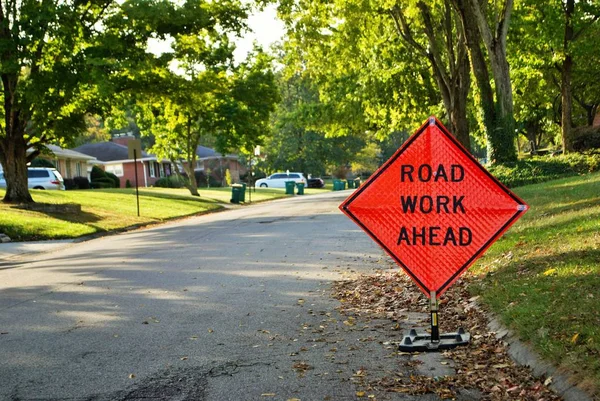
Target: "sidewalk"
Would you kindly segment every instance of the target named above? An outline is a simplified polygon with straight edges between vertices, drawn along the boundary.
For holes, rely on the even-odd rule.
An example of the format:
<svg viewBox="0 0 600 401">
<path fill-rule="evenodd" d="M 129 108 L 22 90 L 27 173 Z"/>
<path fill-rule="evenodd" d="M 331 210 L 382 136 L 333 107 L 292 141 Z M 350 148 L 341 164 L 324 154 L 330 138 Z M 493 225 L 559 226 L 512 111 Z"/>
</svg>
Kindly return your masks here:
<svg viewBox="0 0 600 401">
<path fill-rule="evenodd" d="M 16 242 L 0 243 L 0 261 L 9 260 L 20 256 L 48 252 L 65 246 L 75 241 L 71 239 L 67 240 L 40 241 L 30 242 Z"/>
</svg>

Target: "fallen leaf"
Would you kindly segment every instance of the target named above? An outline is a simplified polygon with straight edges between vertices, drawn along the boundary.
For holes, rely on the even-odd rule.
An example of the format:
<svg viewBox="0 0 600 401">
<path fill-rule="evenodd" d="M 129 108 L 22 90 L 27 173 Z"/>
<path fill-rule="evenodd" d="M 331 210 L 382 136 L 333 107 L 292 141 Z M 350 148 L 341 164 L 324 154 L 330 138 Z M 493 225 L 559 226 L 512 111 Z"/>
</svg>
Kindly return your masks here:
<svg viewBox="0 0 600 401">
<path fill-rule="evenodd" d="M 273 393 L 264 393 L 260 395 L 263 397 L 273 397 L 277 394 Z"/>
<path fill-rule="evenodd" d="M 579 338 L 579 333 L 575 333 L 575 335 L 573 335 L 571 339 L 571 343 L 576 344 Z"/>
<path fill-rule="evenodd" d="M 188 360 L 188 357 L 183 357 L 179 359 L 183 360 L 182 361 Z"/>
<path fill-rule="evenodd" d="M 358 391 L 357 393 L 356 391 L 356 396 L 360 398 L 364 397 L 367 394 L 363 391 Z"/>
<path fill-rule="evenodd" d="M 215 331 L 213 329 L 209 328 L 208 331 L 208 333 L 212 333 Z"/>
<path fill-rule="evenodd" d="M 135 378 L 137 376 L 134 374 L 130 374 L 129 377 L 131 379 Z"/>
<path fill-rule="evenodd" d="M 549 386 L 553 381 L 553 377 L 551 376 L 549 377 L 544 381 L 544 385 L 547 386 Z"/>
</svg>

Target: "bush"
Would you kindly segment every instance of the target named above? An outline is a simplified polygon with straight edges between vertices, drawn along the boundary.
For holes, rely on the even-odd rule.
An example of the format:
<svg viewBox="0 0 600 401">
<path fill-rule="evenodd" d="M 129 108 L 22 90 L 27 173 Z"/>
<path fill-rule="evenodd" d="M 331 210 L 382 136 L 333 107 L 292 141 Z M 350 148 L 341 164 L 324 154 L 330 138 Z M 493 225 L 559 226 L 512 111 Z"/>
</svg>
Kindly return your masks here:
<svg viewBox="0 0 600 401">
<path fill-rule="evenodd" d="M 90 178 L 92 182 L 102 178 L 106 178 L 106 175 L 103 169 L 97 166 L 93 166 L 91 171 Z"/>
<path fill-rule="evenodd" d="M 64 181 L 64 185 L 66 190 L 70 190 L 77 189 L 77 185 L 74 180 L 75 179 L 65 178 Z"/>
<path fill-rule="evenodd" d="M 202 171 L 196 171 L 195 174 L 196 181 L 199 188 L 206 188 L 207 186 L 207 182 L 205 173 Z M 209 176 L 209 181 L 208 183 L 210 187 L 222 187 L 222 183 L 214 177 L 212 176 L 213 175 Z"/>
<path fill-rule="evenodd" d="M 132 185 L 129 179 L 127 179 L 125 185 L 126 188 L 132 188 Z"/>
<path fill-rule="evenodd" d="M 116 188 L 120 188 L 120 179 L 114 174 L 109 172 L 105 172 L 106 176 L 109 178 L 113 180 L 115 189 Z"/>
<path fill-rule="evenodd" d="M 154 186 L 158 187 L 169 188 L 182 188 L 184 185 L 184 178 L 180 176 L 174 175 L 170 176 L 161 178 L 155 182 Z"/>
<path fill-rule="evenodd" d="M 519 161 L 515 163 L 509 163 L 491 166 L 487 169 L 501 182 L 510 188 L 526 185 L 577 175 L 581 175 L 600 170 L 600 152 L 591 152 L 586 154 L 576 153 L 566 155 L 552 156 L 535 156 L 529 159 Z"/>
<path fill-rule="evenodd" d="M 114 187 L 114 182 L 111 178 L 107 177 L 103 177 L 105 178 L 100 178 L 92 181 L 91 183 L 91 187 L 95 189 L 115 188 Z"/>
<path fill-rule="evenodd" d="M 231 174 L 229 169 L 226 169 L 225 174 L 225 181 L 227 186 L 231 186 L 232 182 L 232 179 Z"/>
<path fill-rule="evenodd" d="M 73 180 L 78 189 L 84 189 L 82 190 L 89 189 L 90 189 L 90 183 L 87 177 L 74 177 Z"/>
</svg>

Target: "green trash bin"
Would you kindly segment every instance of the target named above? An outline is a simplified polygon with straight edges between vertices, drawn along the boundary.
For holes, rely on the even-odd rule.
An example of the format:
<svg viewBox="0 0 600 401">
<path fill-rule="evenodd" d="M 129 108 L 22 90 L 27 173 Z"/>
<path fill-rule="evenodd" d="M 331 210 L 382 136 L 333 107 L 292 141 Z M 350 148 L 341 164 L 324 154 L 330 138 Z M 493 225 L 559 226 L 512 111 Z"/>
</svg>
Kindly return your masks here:
<svg viewBox="0 0 600 401">
<path fill-rule="evenodd" d="M 232 196 L 230 202 L 232 203 L 239 204 L 241 199 L 241 195 L 243 190 L 243 186 L 238 184 L 233 184 L 232 187 Z"/>
<path fill-rule="evenodd" d="M 348 179 L 347 182 L 348 188 L 350 189 L 354 188 L 354 180 Z"/>
<path fill-rule="evenodd" d="M 361 184 L 361 181 L 359 177 L 358 177 L 354 179 L 354 188 L 359 188 Z"/>
<path fill-rule="evenodd" d="M 240 202 L 244 202 L 245 204 L 245 196 L 247 185 L 246 183 L 241 183 L 242 189 L 240 197 Z"/>
<path fill-rule="evenodd" d="M 286 188 L 286 195 L 294 195 L 295 183 L 296 185 L 295 181 L 287 181 L 285 182 Z"/>
<path fill-rule="evenodd" d="M 296 183 L 297 193 L 299 195 L 304 195 L 304 192 L 305 184 L 301 182 L 297 182 L 299 183 Z"/>
<path fill-rule="evenodd" d="M 339 189 L 339 181 L 337 180 L 333 180 L 333 191 L 338 191 Z"/>
</svg>

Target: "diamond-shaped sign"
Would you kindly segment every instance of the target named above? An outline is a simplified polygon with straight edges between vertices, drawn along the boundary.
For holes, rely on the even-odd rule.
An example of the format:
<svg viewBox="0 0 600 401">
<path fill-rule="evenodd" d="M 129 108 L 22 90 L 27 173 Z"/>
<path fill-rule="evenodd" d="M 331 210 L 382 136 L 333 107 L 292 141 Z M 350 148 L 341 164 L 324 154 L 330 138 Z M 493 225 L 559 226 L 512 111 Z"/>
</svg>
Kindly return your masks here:
<svg viewBox="0 0 600 401">
<path fill-rule="evenodd" d="M 438 297 L 496 240 L 527 210 L 528 206 L 518 197 L 498 181 L 466 150 L 457 141 L 437 119 L 431 117 L 395 154 L 356 191 L 340 205 L 340 209 L 353 220 L 379 244 L 412 278 L 428 297 L 433 290 Z"/>
</svg>

